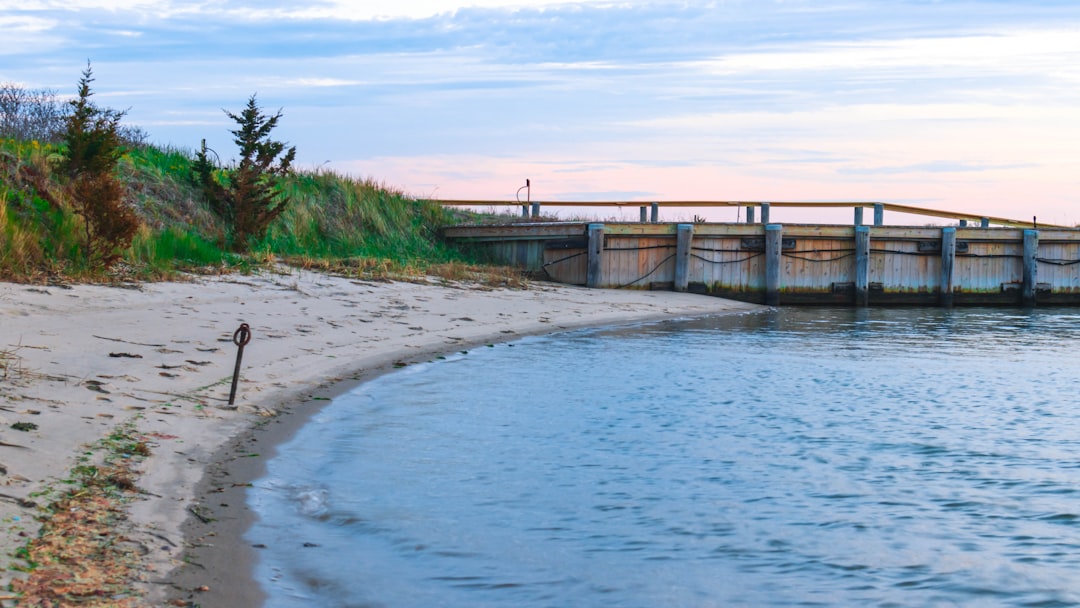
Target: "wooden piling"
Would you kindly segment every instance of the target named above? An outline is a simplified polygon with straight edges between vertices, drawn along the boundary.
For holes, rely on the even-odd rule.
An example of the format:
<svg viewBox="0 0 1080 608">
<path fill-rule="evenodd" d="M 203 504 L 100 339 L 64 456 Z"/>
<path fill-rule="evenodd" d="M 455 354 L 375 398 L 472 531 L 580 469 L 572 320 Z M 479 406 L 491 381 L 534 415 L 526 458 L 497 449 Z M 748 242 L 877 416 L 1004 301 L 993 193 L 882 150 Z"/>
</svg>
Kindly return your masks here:
<svg viewBox="0 0 1080 608">
<path fill-rule="evenodd" d="M 530 204 L 532 205 L 531 213 L 531 217 L 535 219 L 540 217 L 540 213 L 541 205 L 539 202 L 534 202 Z"/>
<path fill-rule="evenodd" d="M 769 224 L 770 218 L 770 207 L 769 203 L 761 203 L 761 224 Z"/>
<path fill-rule="evenodd" d="M 882 226 L 884 223 L 884 203 L 876 203 L 874 206 L 874 226 Z"/>
<path fill-rule="evenodd" d="M 691 254 L 694 228 L 693 224 L 677 224 L 677 240 L 675 264 L 674 285 L 675 292 L 683 292 L 687 291 L 689 280 L 690 258 Z"/>
<path fill-rule="evenodd" d="M 640 223 L 648 223 L 648 206 L 640 206 Z"/>
<path fill-rule="evenodd" d="M 1080 306 L 1080 290 L 1076 287 L 1080 256 L 1080 228 L 979 228 L 977 215 L 966 228 L 944 226 L 867 226 L 864 232 L 852 226 L 783 224 L 782 244 L 771 241 L 770 303 L 782 299 L 782 305 L 855 303 L 857 277 L 859 302 L 874 306 L 897 305 L 947 305 L 950 292 L 949 263 L 952 258 L 952 305 L 1015 306 L 1036 301 L 1038 306 L 1055 305 Z M 501 262 L 547 273 L 553 281 L 610 288 L 626 284 L 639 290 L 664 285 L 674 289 L 676 265 L 670 258 L 677 253 L 678 224 L 641 224 L 634 222 L 523 223 L 500 226 L 478 225 L 446 228 L 447 239 L 470 244 Z M 775 224 L 692 223 L 693 229 L 687 290 L 761 303 L 765 301 L 767 261 L 764 227 Z M 609 238 L 617 240 L 617 252 L 605 247 Z M 1038 261 L 1045 258 L 1060 262 L 1056 266 Z M 602 230 L 588 230 L 591 223 L 598 224 Z M 648 280 L 632 282 L 648 273 Z"/>
<path fill-rule="evenodd" d="M 783 229 L 782 225 L 776 224 L 765 225 L 765 255 L 766 259 L 765 304 L 769 306 L 778 306 L 780 301 L 781 280 L 780 282 L 781 268 L 782 240 Z"/>
<path fill-rule="evenodd" d="M 858 225 L 855 228 L 856 267 L 855 272 L 855 307 L 865 307 L 869 305 L 869 264 L 870 242 L 870 227 Z M 857 215 L 856 220 L 862 220 Z"/>
<path fill-rule="evenodd" d="M 859 226 L 863 225 L 864 217 L 864 211 L 862 207 L 854 207 L 854 225 Z"/>
<path fill-rule="evenodd" d="M 941 274 L 939 304 L 943 307 L 953 307 L 954 289 L 953 283 L 956 247 L 956 228 L 947 227 L 942 229 L 941 252 Z"/>
<path fill-rule="evenodd" d="M 655 223 L 659 223 L 659 205 L 656 201 L 651 204 L 651 222 L 655 224 Z"/>
<path fill-rule="evenodd" d="M 1037 256 L 1039 244 L 1039 231 L 1034 229 L 1025 229 L 1023 233 L 1023 267 L 1022 300 L 1023 306 L 1034 306 L 1036 302 L 1037 270 Z"/>
<path fill-rule="evenodd" d="M 587 262 L 586 285 L 588 287 L 594 288 L 602 285 L 602 269 L 604 245 L 604 224 L 588 224 L 588 239 Z"/>
<path fill-rule="evenodd" d="M 747 206 L 746 211 L 746 224 L 755 224 L 755 207 L 751 206 Z"/>
</svg>

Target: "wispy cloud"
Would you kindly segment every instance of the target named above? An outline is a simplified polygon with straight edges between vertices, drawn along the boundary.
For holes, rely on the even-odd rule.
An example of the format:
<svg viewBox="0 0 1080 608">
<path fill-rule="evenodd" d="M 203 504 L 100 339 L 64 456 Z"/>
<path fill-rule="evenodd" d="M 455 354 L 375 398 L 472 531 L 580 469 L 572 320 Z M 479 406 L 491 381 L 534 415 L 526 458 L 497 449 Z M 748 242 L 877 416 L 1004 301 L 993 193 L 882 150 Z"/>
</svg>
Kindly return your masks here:
<svg viewBox="0 0 1080 608">
<path fill-rule="evenodd" d="M 841 169 L 840 173 L 849 173 L 859 175 L 888 175 L 938 173 L 975 173 L 998 172 L 1007 170 L 1029 168 L 1036 165 L 1032 164 L 991 165 L 950 161 L 932 161 L 917 164 L 902 166 L 854 168 Z"/>
<path fill-rule="evenodd" d="M 285 109 L 281 131 L 311 163 L 334 159 L 336 166 L 361 173 L 380 172 L 407 189 L 451 188 L 498 197 L 529 175 L 540 176 L 551 192 L 585 197 L 590 191 L 693 198 L 695 183 L 709 197 L 726 188 L 736 198 L 780 198 L 777 190 L 868 198 L 936 199 L 962 191 L 975 200 L 1044 188 L 1065 192 L 1080 180 L 1071 169 L 1079 159 L 1080 124 L 1073 117 L 1080 98 L 1080 4 L 1064 1 L 920 0 L 788 2 L 778 0 L 544 2 L 527 0 L 285 2 L 281 0 L 213 3 L 190 1 L 0 0 L 0 57 L 0 78 L 36 87 L 71 89 L 89 57 L 93 62 L 99 99 L 131 111 L 130 120 L 149 126 L 152 138 L 190 147 L 204 137 L 223 150 L 230 145 L 223 108 L 237 109 L 253 91 L 269 107 Z M 1047 195 L 1055 204 L 1080 206 L 1080 200 Z"/>
</svg>

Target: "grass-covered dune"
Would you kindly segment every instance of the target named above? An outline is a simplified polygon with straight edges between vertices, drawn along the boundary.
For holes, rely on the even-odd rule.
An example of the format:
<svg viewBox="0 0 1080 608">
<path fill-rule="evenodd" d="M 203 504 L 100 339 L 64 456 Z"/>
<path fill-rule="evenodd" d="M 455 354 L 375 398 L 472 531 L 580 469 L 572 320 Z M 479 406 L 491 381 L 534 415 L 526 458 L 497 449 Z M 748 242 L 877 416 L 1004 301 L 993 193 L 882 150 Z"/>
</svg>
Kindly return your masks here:
<svg viewBox="0 0 1080 608">
<path fill-rule="evenodd" d="M 107 269 L 93 263 L 85 250 L 86 219 L 78 213 L 61 172 L 56 169 L 64 159 L 62 145 L 3 138 L 0 142 L 0 279 L 14 281 L 141 279 L 169 278 L 180 271 L 216 272 L 238 270 L 269 261 L 282 261 L 299 265 L 342 269 L 371 274 L 462 273 L 462 267 L 479 261 L 439 240 L 438 229 L 462 216 L 427 201 L 419 201 L 369 179 L 357 179 L 322 170 L 289 172 L 278 180 L 278 194 L 289 202 L 284 211 L 269 227 L 265 235 L 245 245 L 246 255 L 231 253 L 227 225 L 211 211 L 193 173 L 194 154 L 186 151 L 143 144 L 125 149 L 116 167 L 125 203 L 138 216 L 138 231 L 118 262 Z"/>
</svg>

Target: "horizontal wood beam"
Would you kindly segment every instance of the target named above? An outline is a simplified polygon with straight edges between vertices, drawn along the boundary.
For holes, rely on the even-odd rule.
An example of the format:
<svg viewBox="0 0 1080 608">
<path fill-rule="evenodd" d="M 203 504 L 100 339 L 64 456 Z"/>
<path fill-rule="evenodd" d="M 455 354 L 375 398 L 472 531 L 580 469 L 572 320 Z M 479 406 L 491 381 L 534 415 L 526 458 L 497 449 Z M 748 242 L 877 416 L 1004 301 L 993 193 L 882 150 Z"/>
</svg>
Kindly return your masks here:
<svg viewBox="0 0 1080 608">
<path fill-rule="evenodd" d="M 558 207 L 630 207 L 637 208 L 654 205 L 658 207 L 687 208 L 748 207 L 759 207 L 763 205 L 779 208 L 859 208 L 880 206 L 884 211 L 949 219 L 979 222 L 984 218 L 994 225 L 1024 228 L 1071 228 L 1067 226 L 1045 223 L 1034 226 L 1034 222 L 1009 218 L 899 204 L 868 201 L 707 201 L 700 200 L 684 201 L 661 201 L 651 202 L 610 200 L 612 201 L 532 201 L 534 205 Z M 431 203 L 447 206 L 477 207 L 492 206 L 520 206 L 521 202 L 505 200 L 452 199 L 421 199 Z"/>
</svg>

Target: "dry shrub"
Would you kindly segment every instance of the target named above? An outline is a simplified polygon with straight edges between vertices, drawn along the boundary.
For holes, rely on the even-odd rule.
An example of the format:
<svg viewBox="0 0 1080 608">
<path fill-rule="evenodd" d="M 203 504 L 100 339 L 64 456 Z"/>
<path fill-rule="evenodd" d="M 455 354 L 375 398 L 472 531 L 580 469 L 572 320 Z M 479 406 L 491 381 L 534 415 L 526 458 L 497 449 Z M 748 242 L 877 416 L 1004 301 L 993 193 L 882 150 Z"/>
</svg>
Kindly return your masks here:
<svg viewBox="0 0 1080 608">
<path fill-rule="evenodd" d="M 383 280 L 414 278 L 423 274 L 408 266 L 400 264 L 392 260 L 370 257 L 358 257 L 335 260 L 330 260 L 303 256 L 305 257 L 291 257 L 284 260 L 287 264 L 304 269 L 324 272 L 335 275 L 356 278 Z"/>
<path fill-rule="evenodd" d="M 504 266 L 484 266 L 472 265 L 459 262 L 451 262 L 443 264 L 434 265 L 427 269 L 427 274 L 449 281 L 457 282 L 474 283 L 493 288 L 527 289 L 530 283 L 520 269 Z"/>
<path fill-rule="evenodd" d="M 14 350 L 0 350 L 0 379 L 13 381 L 21 377 L 23 372 L 22 362 L 22 358 L 18 356 Z"/>
<path fill-rule="evenodd" d="M 108 174 L 85 174 L 77 177 L 73 182 L 71 188 L 72 199 L 75 210 L 84 220 L 86 254 L 91 265 L 100 265 L 107 268 L 116 262 L 130 246 L 139 228 L 139 222 L 135 213 L 123 202 L 124 188 L 118 179 Z"/>
<path fill-rule="evenodd" d="M 18 553 L 32 565 L 28 578 L 12 581 L 12 589 L 20 594 L 19 606 L 61 608 L 88 607 L 99 608 L 112 607 L 121 608 L 138 606 L 138 600 L 130 585 L 137 577 L 140 555 L 136 545 L 121 535 L 121 525 L 126 519 L 122 506 L 122 495 L 135 491 L 134 472 L 122 465 L 98 467 L 85 467 L 82 486 L 69 492 L 50 505 L 51 516 L 44 518 L 41 534 Z"/>
</svg>

